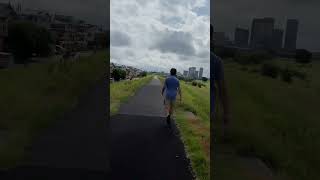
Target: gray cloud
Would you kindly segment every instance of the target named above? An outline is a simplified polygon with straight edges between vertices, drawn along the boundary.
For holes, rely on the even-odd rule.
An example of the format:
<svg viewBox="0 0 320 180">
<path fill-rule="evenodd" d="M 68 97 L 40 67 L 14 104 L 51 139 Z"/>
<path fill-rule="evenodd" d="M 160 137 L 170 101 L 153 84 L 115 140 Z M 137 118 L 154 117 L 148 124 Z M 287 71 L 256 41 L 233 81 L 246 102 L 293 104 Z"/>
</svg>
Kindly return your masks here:
<svg viewBox="0 0 320 180">
<path fill-rule="evenodd" d="M 190 56 L 195 54 L 195 49 L 193 45 L 193 40 L 192 35 L 191 33 L 175 31 L 167 31 L 163 33 L 159 32 L 159 36 L 160 34 L 158 41 L 154 43 L 156 44 L 150 49 L 155 49 L 159 50 L 164 53 L 174 53 L 182 55 L 186 55 Z"/>
<path fill-rule="evenodd" d="M 142 69 L 151 70 L 159 70 L 167 72 L 174 66 L 180 73 L 192 66 L 197 67 L 204 67 L 204 75 L 209 76 L 209 56 L 205 53 L 205 49 L 209 50 L 207 43 L 209 39 L 209 14 L 203 7 L 209 0 L 155 0 L 151 1 L 143 0 L 115 0 L 111 2 L 111 25 L 110 23 L 111 32 L 115 31 L 125 32 L 130 38 L 131 44 L 121 43 L 122 46 L 113 45 L 113 42 L 120 38 L 111 37 L 111 44 L 110 48 L 111 54 L 111 62 L 116 62 L 122 64 L 131 65 Z"/>
<path fill-rule="evenodd" d="M 125 33 L 118 31 L 111 31 L 110 34 L 110 41 L 111 45 L 116 46 L 126 46 L 130 45 L 131 41 L 129 36 Z"/>
</svg>

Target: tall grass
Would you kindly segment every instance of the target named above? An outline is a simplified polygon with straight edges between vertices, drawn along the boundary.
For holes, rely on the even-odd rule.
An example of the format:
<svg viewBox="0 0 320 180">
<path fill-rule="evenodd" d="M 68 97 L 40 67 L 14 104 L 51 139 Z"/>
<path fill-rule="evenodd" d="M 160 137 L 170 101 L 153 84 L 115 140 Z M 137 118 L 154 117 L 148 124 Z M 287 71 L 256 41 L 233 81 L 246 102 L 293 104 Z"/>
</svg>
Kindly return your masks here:
<svg viewBox="0 0 320 180">
<path fill-rule="evenodd" d="M 0 70 L 0 133 L 0 161 L 0 168 L 6 168 L 15 166 L 24 155 L 24 148 L 32 143 L 33 137 L 37 135 L 43 129 L 47 127 L 61 115 L 75 106 L 80 95 L 86 92 L 90 86 L 94 85 L 96 81 L 102 78 L 106 70 L 106 63 L 108 59 L 107 52 L 100 52 L 96 54 L 82 59 L 74 63 L 68 62 L 64 65 L 57 62 L 53 62 L 41 64 L 33 64 L 26 67 L 20 67 Z"/>
<path fill-rule="evenodd" d="M 232 143 L 240 154 L 259 157 L 274 169 L 279 177 L 284 177 L 288 176 L 292 179 L 316 179 L 320 177 L 318 165 L 320 161 L 320 155 L 316 152 L 320 151 L 320 141 L 316 141 L 320 136 L 320 125 L 318 111 L 320 96 L 319 90 L 320 84 L 319 72 L 320 68 L 320 63 L 315 63 L 310 67 L 305 69 L 311 79 L 310 86 L 305 86 L 305 82 L 296 81 L 290 84 L 274 79 L 264 77 L 257 73 L 250 73 L 239 70 L 239 66 L 233 63 L 229 63 L 225 65 L 225 74 L 229 90 L 233 117 L 231 124 L 231 131 L 233 139 Z M 218 128 L 219 124 L 214 125 Z M 215 131 L 219 132 L 219 128 Z"/>
<path fill-rule="evenodd" d="M 198 179 L 205 180 L 210 179 L 210 121 L 209 117 L 210 113 L 210 100 L 209 102 L 210 94 L 210 87 L 209 82 L 204 83 L 205 85 L 200 88 L 197 86 L 193 86 L 192 83 L 187 83 L 183 81 L 180 81 L 180 85 L 182 90 L 182 99 L 181 103 L 177 100 L 176 121 L 177 125 L 180 131 L 183 141 L 185 145 L 188 157 L 190 158 L 192 167 Z M 196 115 L 196 119 L 192 119 L 186 112 L 191 112 Z M 161 81 L 164 82 L 164 78 L 161 78 Z"/>
<path fill-rule="evenodd" d="M 110 114 L 112 115 L 116 114 L 121 104 L 125 102 L 132 96 L 136 93 L 136 91 L 144 85 L 151 81 L 151 80 L 153 77 L 152 75 L 148 75 L 148 76 L 142 78 L 131 80 L 132 81 L 127 80 L 116 82 L 111 83 L 110 88 Z"/>
</svg>

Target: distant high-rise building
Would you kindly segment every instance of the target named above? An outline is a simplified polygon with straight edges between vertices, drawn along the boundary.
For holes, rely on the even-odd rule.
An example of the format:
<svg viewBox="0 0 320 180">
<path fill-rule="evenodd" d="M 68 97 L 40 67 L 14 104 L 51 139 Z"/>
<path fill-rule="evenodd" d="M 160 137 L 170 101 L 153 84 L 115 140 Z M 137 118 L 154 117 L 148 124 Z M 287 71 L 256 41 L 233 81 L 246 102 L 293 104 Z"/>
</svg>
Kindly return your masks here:
<svg viewBox="0 0 320 180">
<path fill-rule="evenodd" d="M 288 19 L 287 22 L 286 31 L 284 47 L 285 49 L 294 50 L 296 49 L 296 44 L 298 32 L 298 27 L 299 23 L 298 20 L 294 19 Z"/>
<path fill-rule="evenodd" d="M 189 72 L 188 71 L 184 71 L 183 74 L 184 77 L 187 77 Z"/>
<path fill-rule="evenodd" d="M 236 28 L 235 30 L 235 34 L 234 41 L 236 46 L 239 47 L 244 47 L 242 48 L 248 47 L 249 34 L 249 30 L 248 29 Z"/>
<path fill-rule="evenodd" d="M 272 46 L 272 37 L 274 26 L 274 22 L 275 22 L 274 18 L 263 18 L 261 19 L 254 19 L 252 23 L 251 31 L 250 46 L 253 48 L 271 48 Z"/>
<path fill-rule="evenodd" d="M 199 78 L 199 71 L 195 71 L 195 73 L 194 78 L 197 79 Z"/>
<path fill-rule="evenodd" d="M 283 40 L 283 30 L 279 29 L 275 29 L 273 30 L 272 41 L 272 45 L 273 49 L 277 50 L 282 48 Z"/>
<path fill-rule="evenodd" d="M 188 77 L 193 78 L 194 78 L 196 69 L 196 67 L 191 67 L 190 66 L 189 71 Z"/>
<path fill-rule="evenodd" d="M 200 80 L 203 76 L 203 68 L 201 66 L 199 73 L 199 78 Z"/>
</svg>

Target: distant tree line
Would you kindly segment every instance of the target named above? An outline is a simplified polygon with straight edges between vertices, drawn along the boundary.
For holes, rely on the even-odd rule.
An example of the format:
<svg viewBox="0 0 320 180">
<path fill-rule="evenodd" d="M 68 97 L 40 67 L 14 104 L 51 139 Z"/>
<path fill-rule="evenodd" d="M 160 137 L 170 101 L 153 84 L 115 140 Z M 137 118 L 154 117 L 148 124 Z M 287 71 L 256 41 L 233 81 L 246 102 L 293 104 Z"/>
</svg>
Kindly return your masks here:
<svg viewBox="0 0 320 180">
<path fill-rule="evenodd" d="M 277 56 L 277 53 L 273 50 L 267 50 L 269 49 L 263 50 L 257 50 L 250 52 L 243 52 L 240 50 L 235 49 L 237 48 L 216 47 L 214 51 L 216 54 L 222 58 L 232 58 L 237 62 L 240 64 L 258 64 L 266 60 L 272 59 Z M 305 49 L 298 49 L 294 51 L 294 57 L 297 63 L 310 63 L 312 59 L 312 53 Z"/>
</svg>

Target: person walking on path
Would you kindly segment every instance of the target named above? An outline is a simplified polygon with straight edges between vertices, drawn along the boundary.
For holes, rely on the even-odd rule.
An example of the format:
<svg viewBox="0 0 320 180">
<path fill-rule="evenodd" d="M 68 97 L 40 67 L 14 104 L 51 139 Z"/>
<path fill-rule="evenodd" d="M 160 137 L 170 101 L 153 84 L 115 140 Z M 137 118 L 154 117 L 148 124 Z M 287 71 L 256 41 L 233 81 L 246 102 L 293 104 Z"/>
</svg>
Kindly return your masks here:
<svg viewBox="0 0 320 180">
<path fill-rule="evenodd" d="M 223 135 L 224 139 L 226 138 L 231 117 L 231 115 L 229 105 L 229 98 L 228 96 L 226 84 L 224 76 L 224 72 L 223 63 L 221 58 L 214 54 L 214 43 L 212 40 L 211 44 L 210 53 L 210 80 L 211 78 L 210 88 L 212 93 L 210 98 L 211 116 L 211 123 L 216 117 L 216 98 L 218 95 L 223 111 Z M 214 26 L 210 25 L 210 32 L 212 38 L 213 32 L 213 27 Z"/>
<path fill-rule="evenodd" d="M 161 95 L 162 93 L 162 97 L 165 91 L 165 95 L 164 102 L 166 107 L 167 117 L 167 123 L 170 127 L 171 125 L 171 117 L 173 113 L 175 107 L 176 101 L 176 97 L 179 92 L 180 98 L 180 103 L 182 99 L 180 84 L 180 83 L 177 77 L 176 76 L 177 70 L 174 68 L 173 67 L 170 71 L 170 76 L 168 76 L 165 80 L 162 90 Z"/>
</svg>

